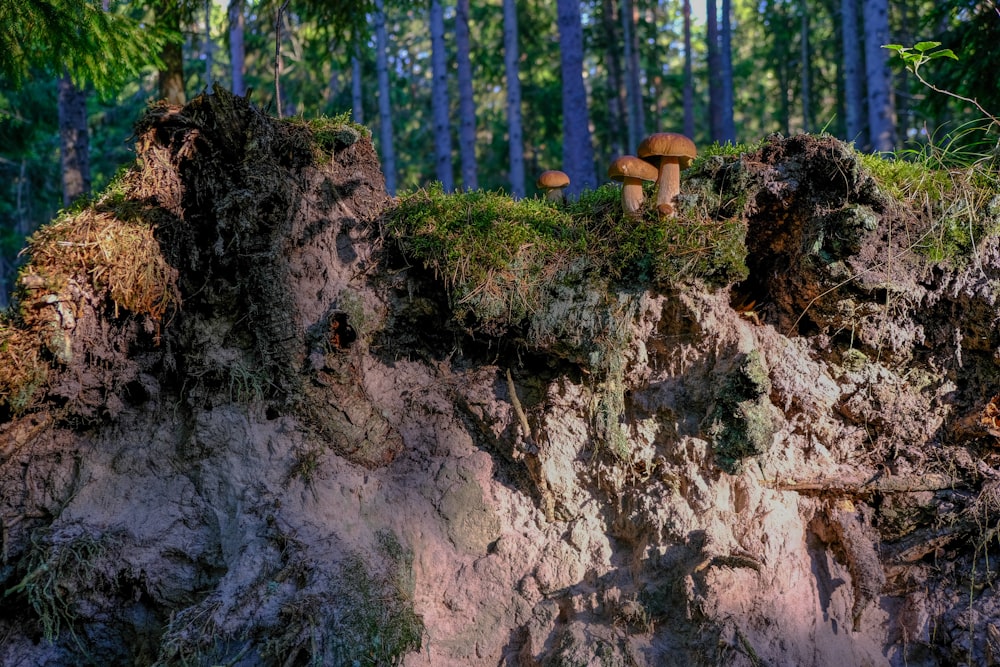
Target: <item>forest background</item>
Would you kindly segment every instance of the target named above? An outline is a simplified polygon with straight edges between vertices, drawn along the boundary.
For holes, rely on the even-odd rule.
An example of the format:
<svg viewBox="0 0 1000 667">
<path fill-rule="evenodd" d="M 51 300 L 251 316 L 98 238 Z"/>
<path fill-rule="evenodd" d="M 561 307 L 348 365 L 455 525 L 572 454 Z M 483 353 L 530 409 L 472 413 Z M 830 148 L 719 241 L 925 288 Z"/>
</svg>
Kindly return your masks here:
<svg viewBox="0 0 1000 667">
<path fill-rule="evenodd" d="M 771 133 L 825 132 L 855 143 L 859 150 L 892 153 L 898 158 L 970 163 L 996 149 L 995 124 L 981 110 L 1000 111 L 1000 90 L 996 75 L 1000 37 L 1000 3 L 965 0 L 487 0 L 150 0 L 143 2 L 76 0 L 0 0 L 0 307 L 6 306 L 25 237 L 75 200 L 101 191 L 132 158 L 131 126 L 148 105 L 162 99 L 179 104 L 219 83 L 280 115 L 307 119 L 345 113 L 371 128 L 391 193 L 441 182 L 445 190 L 473 189 L 504 190 L 517 197 L 533 196 L 535 176 L 545 169 L 565 169 L 576 191 L 604 183 L 607 166 L 618 155 L 633 153 L 643 137 L 655 131 L 679 131 L 701 146 L 756 141 Z M 885 44 L 913 45 L 931 40 L 958 57 L 933 59 L 919 71 L 929 84 L 954 95 L 940 94 L 918 79 Z"/>
</svg>

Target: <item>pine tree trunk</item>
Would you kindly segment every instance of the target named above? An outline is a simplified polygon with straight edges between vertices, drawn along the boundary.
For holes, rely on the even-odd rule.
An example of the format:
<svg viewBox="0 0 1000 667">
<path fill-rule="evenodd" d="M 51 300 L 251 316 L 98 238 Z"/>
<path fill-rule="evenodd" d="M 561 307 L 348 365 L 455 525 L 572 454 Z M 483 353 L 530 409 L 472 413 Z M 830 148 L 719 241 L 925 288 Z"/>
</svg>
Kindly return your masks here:
<svg viewBox="0 0 1000 667">
<path fill-rule="evenodd" d="M 619 47 L 620 42 L 615 17 L 615 0 L 603 0 L 602 11 L 602 27 L 606 44 L 607 84 L 610 150 L 611 156 L 618 156 L 631 152 L 633 148 L 625 149 L 624 139 L 627 135 L 624 126 L 624 116 L 623 112 L 624 104 L 622 93 L 622 66 Z"/>
<path fill-rule="evenodd" d="M 803 116 L 803 132 L 812 132 L 811 81 L 810 47 L 809 42 L 809 15 L 808 0 L 801 0 L 800 33 L 800 59 L 801 81 L 801 92 Z"/>
<path fill-rule="evenodd" d="M 736 138 L 734 119 L 734 91 L 732 57 L 731 0 L 722 0 L 722 14 L 720 55 L 720 73 L 721 85 L 720 92 L 721 96 L 720 141 L 735 144 Z"/>
<path fill-rule="evenodd" d="M 356 42 L 355 47 L 355 52 L 351 59 L 352 71 L 352 110 L 353 120 L 360 124 L 364 123 L 363 97 L 362 86 L 362 67 L 360 53 L 360 47 Z"/>
<path fill-rule="evenodd" d="M 454 190 L 454 182 L 452 158 L 451 129 L 449 115 L 450 108 L 448 92 L 447 55 L 444 37 L 444 24 L 443 11 L 440 0 L 430 0 L 430 26 L 432 49 L 431 59 L 432 63 L 432 111 L 436 174 L 437 178 L 442 184 L 446 193 Z"/>
<path fill-rule="evenodd" d="M 521 88 L 519 78 L 519 61 L 518 26 L 515 0 L 503 0 L 504 46 L 504 57 L 507 86 L 508 135 L 509 148 L 509 173 L 512 195 L 516 198 L 522 198 L 526 195 L 521 106 Z"/>
<path fill-rule="evenodd" d="M 183 105 L 186 101 L 182 44 L 172 41 L 164 42 L 160 55 L 163 65 L 158 74 L 159 97 L 172 105 Z M 167 29 L 181 33 L 181 14 L 178 0 L 159 0 L 156 9 L 156 22 Z"/>
<path fill-rule="evenodd" d="M 707 52 L 709 75 L 709 109 L 710 131 L 712 141 L 723 141 L 722 112 L 722 93 L 721 60 L 719 47 L 718 18 L 717 5 L 715 0 L 707 0 Z"/>
<path fill-rule="evenodd" d="M 476 158 L 476 112 L 473 88 L 473 79 L 470 55 L 470 37 L 469 30 L 470 0 L 457 0 L 456 13 L 456 43 L 460 122 L 459 135 L 459 145 L 462 186 L 464 190 L 478 190 L 478 182 Z"/>
<path fill-rule="evenodd" d="M 86 104 L 86 93 L 78 88 L 67 73 L 58 81 L 58 118 L 60 133 L 60 144 L 63 202 L 64 207 L 79 197 L 90 193 L 91 181 L 89 158 L 89 140 Z"/>
<path fill-rule="evenodd" d="M 691 0 L 684 0 L 683 5 L 684 64 L 684 77 L 683 98 L 684 118 L 683 122 L 684 134 L 688 137 L 693 138 L 695 133 L 693 60 L 691 26 Z"/>
<path fill-rule="evenodd" d="M 246 59 L 245 48 L 245 27 L 244 0 L 231 0 L 228 9 L 230 65 L 232 81 L 232 89 L 234 94 L 241 96 L 245 95 L 245 63 Z"/>
<path fill-rule="evenodd" d="M 566 190 L 567 194 L 576 194 L 584 189 L 596 187 L 597 182 L 591 138 L 586 90 L 583 81 L 583 35 L 579 2 L 575 0 L 558 0 L 557 6 L 562 80 L 563 138 L 563 169 L 572 181 Z"/>
<path fill-rule="evenodd" d="M 893 150 L 895 137 L 895 117 L 893 105 L 892 81 L 887 52 L 882 46 L 890 42 L 889 31 L 889 13 L 888 0 L 867 0 L 863 3 L 864 11 L 864 32 L 866 77 L 868 89 L 868 112 L 871 148 L 876 151 L 888 152 Z"/>
<path fill-rule="evenodd" d="M 846 136 L 847 140 L 853 141 L 859 149 L 864 147 L 865 121 L 865 104 L 862 56 L 860 48 L 861 44 L 857 10 L 857 0 L 841 0 L 843 60 L 843 75 Z"/>
<path fill-rule="evenodd" d="M 645 136 L 645 121 L 640 80 L 639 63 L 636 33 L 634 5 L 635 0 L 621 0 L 621 17 L 623 29 L 623 36 L 626 78 L 628 121 L 628 143 L 635 149 Z"/>
<path fill-rule="evenodd" d="M 384 0 L 374 0 L 376 11 L 374 16 L 376 40 L 376 72 L 379 94 L 380 139 L 382 155 L 382 165 L 385 178 L 386 190 L 391 196 L 395 195 L 397 185 L 396 174 L 396 163 L 393 139 L 389 76 L 387 57 L 388 43 L 385 21 Z"/>
<path fill-rule="evenodd" d="M 212 4 L 211 0 L 205 0 L 204 5 L 204 41 L 203 54 L 205 58 L 205 84 L 206 90 L 211 91 L 213 82 L 214 57 L 215 47 L 211 33 L 211 10 Z"/>
</svg>

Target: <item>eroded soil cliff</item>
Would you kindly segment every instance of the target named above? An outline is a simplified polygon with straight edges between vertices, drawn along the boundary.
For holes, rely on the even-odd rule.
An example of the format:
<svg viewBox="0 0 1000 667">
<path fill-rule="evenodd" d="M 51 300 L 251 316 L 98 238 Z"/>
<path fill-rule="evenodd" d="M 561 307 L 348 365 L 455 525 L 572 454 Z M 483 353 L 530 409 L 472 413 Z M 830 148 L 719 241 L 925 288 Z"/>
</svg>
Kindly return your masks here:
<svg viewBox="0 0 1000 667">
<path fill-rule="evenodd" d="M 746 281 L 650 278 L 637 272 L 613 279 L 564 260 L 523 313 L 485 318 L 442 272 L 416 259 L 401 227 L 386 227 L 393 208 L 363 127 L 272 120 L 246 101 L 219 90 L 182 108 L 156 107 L 138 124 L 137 165 L 99 201 L 54 223 L 33 239 L 13 309 L 0 324 L 0 400 L 0 663 L 7 665 L 125 664 L 208 665 L 404 664 L 409 665 L 987 665 L 1000 658 L 1000 610 L 994 596 L 995 527 L 1000 509 L 997 292 L 1000 258 L 997 236 L 974 237 L 964 258 L 929 257 L 926 240 L 945 237 L 935 205 L 889 191 L 847 146 L 827 137 L 770 138 L 754 151 L 705 159 L 691 171 L 682 212 L 744 225 Z M 987 197 L 976 205 L 976 231 L 996 224 L 997 201 Z"/>
</svg>

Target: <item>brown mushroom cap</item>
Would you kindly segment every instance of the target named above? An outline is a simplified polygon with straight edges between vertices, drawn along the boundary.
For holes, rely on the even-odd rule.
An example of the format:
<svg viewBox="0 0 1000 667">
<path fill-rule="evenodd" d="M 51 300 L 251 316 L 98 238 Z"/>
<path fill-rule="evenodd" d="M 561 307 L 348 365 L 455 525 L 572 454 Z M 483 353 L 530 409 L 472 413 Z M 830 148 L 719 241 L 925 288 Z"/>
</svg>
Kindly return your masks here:
<svg viewBox="0 0 1000 667">
<path fill-rule="evenodd" d="M 656 181 L 658 174 L 657 169 L 651 164 L 641 159 L 634 156 L 626 155 L 618 158 L 612 163 L 608 170 L 608 177 L 616 181 L 623 181 L 627 178 L 633 178 L 645 181 Z"/>
<path fill-rule="evenodd" d="M 563 188 L 569 185 L 570 181 L 569 177 L 564 172 L 557 170 L 546 170 L 537 178 L 536 187 L 543 190 L 558 188 Z"/>
<path fill-rule="evenodd" d="M 661 157 L 677 157 L 681 169 L 686 169 L 698 153 L 692 140 L 681 134 L 673 133 L 655 133 L 645 139 L 638 148 L 637 155 L 641 158 L 658 165 Z"/>
</svg>

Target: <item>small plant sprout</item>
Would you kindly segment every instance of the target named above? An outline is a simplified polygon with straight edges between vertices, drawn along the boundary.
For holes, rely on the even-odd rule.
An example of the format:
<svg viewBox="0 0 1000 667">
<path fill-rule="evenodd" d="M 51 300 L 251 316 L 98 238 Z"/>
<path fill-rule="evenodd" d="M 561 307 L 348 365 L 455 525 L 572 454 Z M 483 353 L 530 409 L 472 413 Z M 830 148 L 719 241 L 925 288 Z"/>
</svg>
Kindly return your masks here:
<svg viewBox="0 0 1000 667">
<path fill-rule="evenodd" d="M 655 133 L 644 140 L 638 148 L 637 155 L 658 168 L 656 207 L 661 217 L 672 217 L 675 213 L 674 200 L 680 191 L 680 171 L 687 168 L 698 152 L 692 140 L 681 134 L 673 133 Z"/>
<path fill-rule="evenodd" d="M 941 58 L 960 59 L 951 49 L 944 48 L 940 50 L 941 42 L 935 41 L 923 41 L 916 43 L 912 48 L 897 44 L 888 44 L 881 47 L 896 53 L 899 56 L 907 70 L 914 74 L 923 85 L 934 91 L 974 105 L 980 112 L 994 124 L 1000 126 L 1000 119 L 986 110 L 978 101 L 938 87 L 927 81 L 920 72 L 920 67 L 930 61 Z"/>
<path fill-rule="evenodd" d="M 622 196 L 622 210 L 627 217 L 636 218 L 640 216 L 644 199 L 643 188 L 643 181 L 655 181 L 658 176 L 658 171 L 653 165 L 635 156 L 628 155 L 617 158 L 608 169 L 608 177 L 612 179 L 623 183 Z"/>
<path fill-rule="evenodd" d="M 559 203 L 564 201 L 563 190 L 571 183 L 568 175 L 561 171 L 557 170 L 547 170 L 540 175 L 536 183 L 536 187 L 543 192 L 547 200 Z"/>
</svg>

